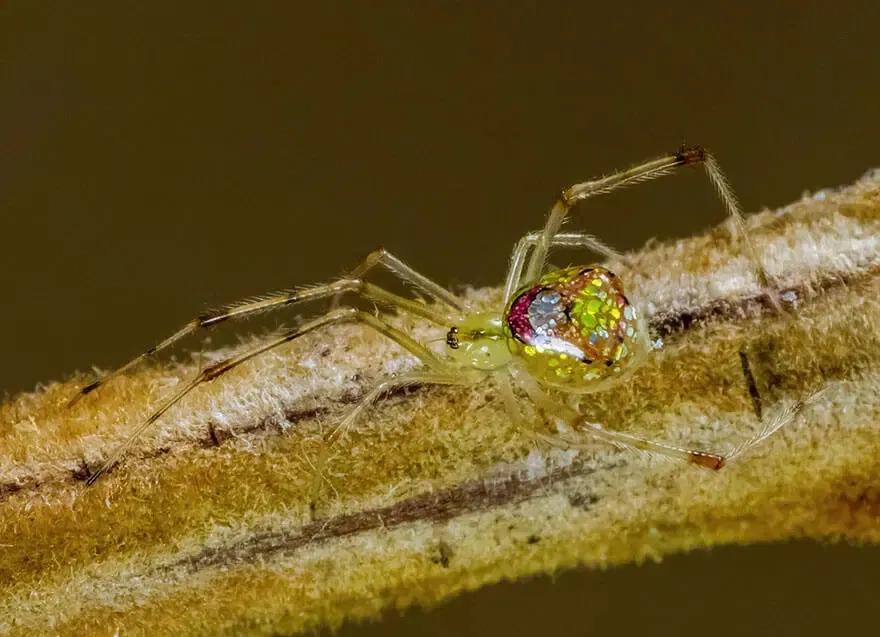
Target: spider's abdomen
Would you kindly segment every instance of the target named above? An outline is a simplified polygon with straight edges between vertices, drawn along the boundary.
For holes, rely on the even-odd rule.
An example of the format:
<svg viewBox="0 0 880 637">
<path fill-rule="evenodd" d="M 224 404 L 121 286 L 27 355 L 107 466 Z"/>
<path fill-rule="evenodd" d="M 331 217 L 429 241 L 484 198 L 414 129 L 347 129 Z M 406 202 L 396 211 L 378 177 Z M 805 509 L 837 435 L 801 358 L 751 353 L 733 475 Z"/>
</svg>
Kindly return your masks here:
<svg viewBox="0 0 880 637">
<path fill-rule="evenodd" d="M 617 276 L 603 267 L 571 267 L 546 274 L 537 284 L 520 292 L 507 308 L 504 319 L 510 351 L 524 361 L 529 372 L 542 382 L 569 387 L 594 385 L 597 381 L 620 374 L 642 350 L 644 341 L 636 311 L 624 294 L 622 284 Z"/>
</svg>

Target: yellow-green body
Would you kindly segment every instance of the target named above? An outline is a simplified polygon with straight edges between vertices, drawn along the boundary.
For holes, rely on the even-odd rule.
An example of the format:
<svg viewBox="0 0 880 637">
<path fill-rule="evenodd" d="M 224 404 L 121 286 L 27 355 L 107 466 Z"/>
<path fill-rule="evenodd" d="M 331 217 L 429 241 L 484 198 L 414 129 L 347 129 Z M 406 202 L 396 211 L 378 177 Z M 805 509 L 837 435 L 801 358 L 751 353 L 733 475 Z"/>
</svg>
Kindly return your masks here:
<svg viewBox="0 0 880 637">
<path fill-rule="evenodd" d="M 624 294 L 622 284 L 615 274 L 599 266 L 575 266 L 546 273 L 537 283 L 524 287 L 515 295 L 501 316 L 493 313 L 480 313 L 469 316 L 450 332 L 447 341 L 455 359 L 476 369 L 495 370 L 506 366 L 516 359 L 520 360 L 529 374 L 542 383 L 578 393 L 586 393 L 607 385 L 606 381 L 623 376 L 640 356 L 652 348 L 639 315 Z"/>
</svg>

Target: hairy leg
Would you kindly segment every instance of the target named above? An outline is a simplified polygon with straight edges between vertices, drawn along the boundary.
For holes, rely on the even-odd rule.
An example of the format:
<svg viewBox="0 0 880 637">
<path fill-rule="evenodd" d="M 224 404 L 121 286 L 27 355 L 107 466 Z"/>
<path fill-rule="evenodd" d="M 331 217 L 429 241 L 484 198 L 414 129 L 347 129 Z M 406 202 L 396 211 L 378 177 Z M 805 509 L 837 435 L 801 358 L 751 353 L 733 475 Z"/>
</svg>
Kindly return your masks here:
<svg viewBox="0 0 880 637">
<path fill-rule="evenodd" d="M 580 414 L 566 405 L 553 400 L 529 377 L 519 376 L 517 382 L 548 419 L 558 419 L 572 430 L 553 434 L 536 433 L 536 437 L 552 445 L 563 448 L 585 448 L 587 438 L 607 443 L 619 448 L 628 449 L 672 458 L 715 470 L 720 469 L 732 460 L 762 443 L 798 417 L 808 403 L 815 399 L 815 393 L 783 410 L 774 418 L 766 423 L 758 432 L 731 450 L 722 452 L 676 446 L 639 436 L 607 429 L 601 424 L 588 421 Z"/>
<path fill-rule="evenodd" d="M 415 385 L 473 385 L 486 377 L 485 373 L 464 368 L 450 367 L 445 370 L 439 371 L 417 371 L 386 379 L 380 382 L 363 396 L 358 403 L 344 417 L 328 436 L 328 441 L 333 444 L 352 428 L 365 411 L 384 395 L 397 389 Z"/>
<path fill-rule="evenodd" d="M 458 312 L 445 310 L 394 294 L 358 278 L 347 278 L 328 283 L 275 293 L 254 299 L 245 300 L 214 311 L 207 312 L 195 318 L 169 337 L 115 370 L 85 386 L 70 400 L 71 405 L 83 396 L 92 392 L 114 377 L 122 374 L 146 359 L 151 358 L 181 339 L 199 330 L 209 328 L 228 320 L 251 317 L 259 313 L 300 304 L 306 302 L 333 297 L 346 293 L 353 293 L 387 307 L 418 316 L 445 327 L 461 319 Z"/>
<path fill-rule="evenodd" d="M 266 343 L 260 345 L 231 358 L 213 364 L 205 368 L 201 372 L 163 402 L 146 420 L 136 427 L 123 444 L 114 450 L 106 462 L 86 481 L 90 486 L 104 473 L 114 465 L 148 427 L 200 385 L 212 381 L 247 361 L 292 341 L 312 331 L 331 324 L 345 322 L 357 322 L 369 326 L 397 343 L 416 357 L 430 369 L 438 373 L 449 372 L 452 368 L 449 362 L 439 357 L 423 345 L 401 331 L 389 325 L 374 315 L 351 308 L 335 310 L 301 325 Z"/>
<path fill-rule="evenodd" d="M 524 283 L 522 279 L 522 272 L 529 252 L 543 236 L 541 232 L 531 232 L 521 238 L 517 243 L 511 255 L 504 291 L 504 301 L 505 307 L 510 301 L 513 295 Z M 573 232 L 569 233 L 559 233 L 552 237 L 550 245 L 554 247 L 569 247 L 590 249 L 610 259 L 626 259 L 623 255 L 594 236 L 586 233 Z"/>
<path fill-rule="evenodd" d="M 747 232 L 739 204 L 715 158 L 702 147 L 684 147 L 677 152 L 604 177 L 573 185 L 564 190 L 560 198 L 551 209 L 543 230 L 536 244 L 526 271 L 526 281 L 535 281 L 540 277 L 554 237 L 558 234 L 563 222 L 575 204 L 591 197 L 612 192 L 618 189 L 670 174 L 680 167 L 695 164 L 702 164 L 709 179 L 726 209 L 745 252 L 751 262 L 755 276 L 767 296 L 777 310 L 781 310 L 781 305 L 770 285 L 769 279 Z"/>
<path fill-rule="evenodd" d="M 377 266 L 382 266 L 394 274 L 407 284 L 433 298 L 461 312 L 466 310 L 466 306 L 463 301 L 439 284 L 418 272 L 400 259 L 383 248 L 379 248 L 368 255 L 361 264 L 348 274 L 354 278 L 362 278 L 372 269 Z"/>
</svg>

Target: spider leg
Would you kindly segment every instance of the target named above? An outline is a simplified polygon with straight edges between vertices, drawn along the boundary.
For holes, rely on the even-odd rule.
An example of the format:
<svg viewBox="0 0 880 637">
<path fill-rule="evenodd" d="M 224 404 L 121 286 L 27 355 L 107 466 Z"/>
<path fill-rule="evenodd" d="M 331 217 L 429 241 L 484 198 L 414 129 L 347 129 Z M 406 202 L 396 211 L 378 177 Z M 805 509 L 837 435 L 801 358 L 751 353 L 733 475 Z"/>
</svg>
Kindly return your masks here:
<svg viewBox="0 0 880 637">
<path fill-rule="evenodd" d="M 500 395 L 505 408 L 513 424 L 525 437 L 534 441 L 542 440 L 542 434 L 536 431 L 533 425 L 536 415 L 530 412 L 528 416 L 524 415 L 522 409 L 522 402 L 518 399 L 514 390 L 514 384 L 513 380 L 518 377 L 514 374 L 502 372 L 497 372 L 495 375 Z"/>
<path fill-rule="evenodd" d="M 120 367 L 85 386 L 70 400 L 69 405 L 74 404 L 81 397 L 97 389 L 109 380 L 124 373 L 146 359 L 151 358 L 181 339 L 201 329 L 206 329 L 228 320 L 246 318 L 256 314 L 306 302 L 337 296 L 349 292 L 355 293 L 368 300 L 424 318 L 436 324 L 444 326 L 455 323 L 461 317 L 456 313 L 446 313 L 418 301 L 399 296 L 358 278 L 345 278 L 330 283 L 279 292 L 259 298 L 242 301 L 223 308 L 201 314 L 172 335 Z"/>
<path fill-rule="evenodd" d="M 529 250 L 535 246 L 543 235 L 542 232 L 530 232 L 518 241 L 511 255 L 504 290 L 504 300 L 505 308 L 513 295 L 524 283 L 522 279 L 522 273 Z M 626 260 L 623 254 L 604 243 L 596 237 L 586 233 L 573 232 L 556 234 L 551 238 L 550 245 L 556 247 L 564 247 L 587 248 L 610 259 Z"/>
<path fill-rule="evenodd" d="M 680 447 L 621 432 L 607 430 L 600 424 L 582 420 L 578 424 L 576 431 L 604 442 L 620 447 L 669 457 L 714 470 L 718 470 L 747 451 L 757 446 L 797 418 L 811 399 L 799 400 L 782 411 L 755 434 L 728 452 L 720 452 Z M 566 434 L 560 434 L 556 437 L 564 444 L 575 447 L 582 444 L 577 438 Z M 540 436 L 554 445 L 553 436 L 548 437 Z"/>
<path fill-rule="evenodd" d="M 389 378 L 377 384 L 360 399 L 356 406 L 349 410 L 343 418 L 324 439 L 320 452 L 314 461 L 307 460 L 315 472 L 315 476 L 310 493 L 310 500 L 314 508 L 322 485 L 326 481 L 336 493 L 335 488 L 326 476 L 325 467 L 329 461 L 332 448 L 356 423 L 365 411 L 384 395 L 397 389 L 415 385 L 471 385 L 486 377 L 484 373 L 450 365 L 448 371 L 432 371 L 418 370 L 396 377 Z"/>
<path fill-rule="evenodd" d="M 220 361 L 204 368 L 201 372 L 163 402 L 146 420 L 136 427 L 123 444 L 116 448 L 105 463 L 86 481 L 88 485 L 94 484 L 100 476 L 112 467 L 133 444 L 145 430 L 198 386 L 211 381 L 249 360 L 298 338 L 321 327 L 340 322 L 356 322 L 365 324 L 391 339 L 415 356 L 429 368 L 442 372 L 450 370 L 450 364 L 408 335 L 389 325 L 379 317 L 353 308 L 344 308 L 331 311 L 322 316 L 306 322 L 275 339 L 228 359 Z"/>
<path fill-rule="evenodd" d="M 763 442 L 797 418 L 809 402 L 817 396 L 817 392 L 783 410 L 773 419 L 768 422 L 755 434 L 731 450 L 725 453 L 700 449 L 681 447 L 622 432 L 607 429 L 600 424 L 591 422 L 569 407 L 550 399 L 534 380 L 526 376 L 515 376 L 529 397 L 548 418 L 556 418 L 573 428 L 572 432 L 559 433 L 554 435 L 538 433 L 536 437 L 552 445 L 564 448 L 581 448 L 587 446 L 582 437 L 586 436 L 622 448 L 665 456 L 717 471 L 734 459 Z"/>
<path fill-rule="evenodd" d="M 361 398 L 358 404 L 349 411 L 327 437 L 330 446 L 336 443 L 377 400 L 389 392 L 409 386 L 416 385 L 473 385 L 486 377 L 486 373 L 471 370 L 453 365 L 449 365 L 445 370 L 436 369 L 431 371 L 416 371 L 396 377 L 392 377 L 382 381 L 375 386 Z"/>
<path fill-rule="evenodd" d="M 676 168 L 701 162 L 708 177 L 733 223 L 744 250 L 751 262 L 755 276 L 770 301 L 777 310 L 781 312 L 781 305 L 775 293 L 771 291 L 769 279 L 747 232 L 739 204 L 727 180 L 714 157 L 706 149 L 698 147 L 684 147 L 675 153 L 655 159 L 608 176 L 573 185 L 564 190 L 560 198 L 551 209 L 541 235 L 536 244 L 526 271 L 526 280 L 536 281 L 540 276 L 554 237 L 558 233 L 565 218 L 576 203 L 591 197 L 612 192 L 620 188 L 650 180 L 672 173 Z"/>
<path fill-rule="evenodd" d="M 514 392 L 510 377 L 508 373 L 500 372 L 496 374 L 496 378 L 500 394 L 505 408 L 512 421 L 518 426 L 522 427 L 526 421 L 521 411 L 519 402 Z"/>
<path fill-rule="evenodd" d="M 379 248 L 367 255 L 361 264 L 351 271 L 348 275 L 353 278 L 362 278 L 372 269 L 377 266 L 382 266 L 394 274 L 400 279 L 414 288 L 443 303 L 461 312 L 467 309 L 465 303 L 455 295 L 439 284 L 418 272 L 400 259 L 383 248 Z"/>
</svg>

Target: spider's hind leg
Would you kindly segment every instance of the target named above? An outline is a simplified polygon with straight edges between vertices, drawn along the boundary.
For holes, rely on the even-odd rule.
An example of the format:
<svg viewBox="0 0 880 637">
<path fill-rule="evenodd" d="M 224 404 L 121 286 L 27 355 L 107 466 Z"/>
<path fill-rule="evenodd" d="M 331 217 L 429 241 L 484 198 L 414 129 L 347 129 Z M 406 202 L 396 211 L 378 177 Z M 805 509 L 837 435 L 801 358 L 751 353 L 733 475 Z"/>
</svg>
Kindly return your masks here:
<svg viewBox="0 0 880 637">
<path fill-rule="evenodd" d="M 763 292 L 777 312 L 783 310 L 780 301 L 748 232 L 740 206 L 728 182 L 713 155 L 702 146 L 683 147 L 676 152 L 606 176 L 573 185 L 566 189 L 551 209 L 529 260 L 525 276 L 528 281 L 538 280 L 555 237 L 559 234 L 562 224 L 577 203 L 592 197 L 613 192 L 624 187 L 655 179 L 673 173 L 684 166 L 702 164 L 708 178 L 724 206 L 731 221 L 736 238 L 740 241 L 743 251 L 749 260 L 754 274 Z"/>
<path fill-rule="evenodd" d="M 537 384 L 534 380 L 527 377 L 519 377 L 517 382 L 549 420 L 557 420 L 565 424 L 569 430 L 553 434 L 537 433 L 536 437 L 551 445 L 563 448 L 587 448 L 589 438 L 616 447 L 671 458 L 718 471 L 732 460 L 762 443 L 798 417 L 808 403 L 816 397 L 815 393 L 783 410 L 774 418 L 765 422 L 759 431 L 729 451 L 723 452 L 676 446 L 647 438 L 605 428 L 602 424 L 590 422 L 572 408 L 551 399 Z"/>
<path fill-rule="evenodd" d="M 600 424 L 581 419 L 576 425 L 572 432 L 561 433 L 554 435 L 539 434 L 540 439 L 555 446 L 580 448 L 585 446 L 585 437 L 604 442 L 616 447 L 671 458 L 713 470 L 719 470 L 744 453 L 758 446 L 797 418 L 813 397 L 803 400 L 798 400 L 764 425 L 758 432 L 727 452 L 719 452 L 700 449 L 681 447 L 622 432 L 606 429 Z"/>
</svg>

